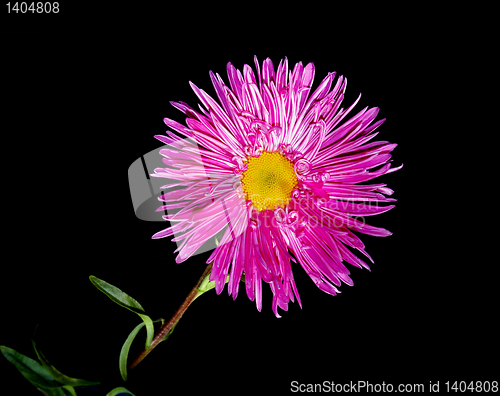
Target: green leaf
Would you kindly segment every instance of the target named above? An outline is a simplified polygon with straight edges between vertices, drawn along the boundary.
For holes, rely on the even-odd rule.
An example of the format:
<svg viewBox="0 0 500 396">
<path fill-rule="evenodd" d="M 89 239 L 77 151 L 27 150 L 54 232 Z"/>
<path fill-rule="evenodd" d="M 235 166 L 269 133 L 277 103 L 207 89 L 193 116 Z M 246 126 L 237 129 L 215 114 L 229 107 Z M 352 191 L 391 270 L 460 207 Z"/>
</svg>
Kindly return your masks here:
<svg viewBox="0 0 500 396">
<path fill-rule="evenodd" d="M 201 295 L 202 294 L 215 288 L 215 282 L 213 281 L 209 281 L 209 278 L 210 274 L 208 274 L 203 280 L 198 288 L 198 291 L 196 297 L 195 295 L 195 299 Z M 245 282 L 244 274 L 242 274 L 241 281 L 241 282 Z M 226 283 L 228 283 L 229 279 L 229 275 L 227 275 L 225 284 Z"/>
<path fill-rule="evenodd" d="M 1 351 L 8 361 L 12 363 L 28 381 L 29 381 L 36 387 L 45 390 L 50 390 L 61 386 L 62 384 L 56 381 L 42 365 L 34 360 L 12 349 L 2 345 L 0 348 Z"/>
<path fill-rule="evenodd" d="M 126 340 L 121 349 L 119 360 L 119 367 L 120 373 L 124 381 L 127 381 L 127 363 L 129 351 L 132 343 L 139 331 L 145 324 L 144 322 L 136 326 L 129 335 Z"/>
<path fill-rule="evenodd" d="M 182 315 L 180 319 L 179 317 L 179 321 L 176 322 L 167 334 L 162 340 L 163 341 L 167 340 L 173 332 L 175 328 L 179 322 L 182 317 Z"/>
<path fill-rule="evenodd" d="M 203 280 L 198 288 L 197 294 L 193 300 L 193 301 L 201 295 L 208 291 L 209 291 L 215 288 L 215 282 L 213 281 L 209 281 L 209 278 L 210 274 L 208 274 Z M 227 275 L 225 283 L 229 282 L 229 275 Z"/>
<path fill-rule="evenodd" d="M 37 355 L 43 366 L 50 375 L 54 379 L 64 385 L 68 385 L 67 389 L 69 390 L 71 394 L 77 396 L 73 388 L 75 386 L 85 386 L 98 385 L 100 382 L 92 382 L 81 379 L 72 378 L 65 375 L 58 371 L 55 367 L 51 365 L 42 353 L 42 352 L 37 349 L 36 344 L 34 339 L 32 339 L 32 344 Z"/>
<path fill-rule="evenodd" d="M 145 314 L 143 308 L 138 301 L 133 298 L 116 287 L 92 275 L 89 278 L 93 285 L 108 296 L 113 301 L 119 305 L 132 311 L 139 315 L 144 322 L 147 331 L 146 346 L 146 350 L 150 347 L 154 334 L 154 329 L 153 322 L 149 316 Z"/>
<path fill-rule="evenodd" d="M 144 311 L 143 307 L 133 298 L 116 287 L 92 275 L 89 278 L 93 285 L 98 289 L 104 293 L 113 301 L 119 305 L 132 311 L 136 313 L 143 313 Z"/>
<path fill-rule="evenodd" d="M 198 294 L 197 296 L 215 288 L 215 282 L 213 281 L 209 281 L 209 278 L 210 274 L 208 274 L 203 280 L 199 287 L 198 288 Z M 227 283 L 229 279 L 229 275 L 227 275 L 226 279 L 226 283 Z"/>
<path fill-rule="evenodd" d="M 38 388 L 44 395 L 49 396 L 77 396 L 75 391 L 73 387 L 67 386 L 63 386 L 61 387 L 48 389 L 44 388 Z"/>
<path fill-rule="evenodd" d="M 115 396 L 121 393 L 125 393 L 131 396 L 136 396 L 126 389 L 127 388 L 121 387 L 117 387 L 109 392 L 106 396 Z"/>
<path fill-rule="evenodd" d="M 144 324 L 146 325 L 147 335 L 146 340 L 145 349 L 149 349 L 150 346 L 152 342 L 154 334 L 154 327 L 152 319 L 148 316 L 144 314 L 139 314 L 139 315 L 143 320 Z"/>
<path fill-rule="evenodd" d="M 72 396 L 77 396 L 76 392 L 73 386 L 67 385 L 65 385 L 61 388 L 64 388 L 65 391 L 70 392 L 68 393 Z"/>
</svg>

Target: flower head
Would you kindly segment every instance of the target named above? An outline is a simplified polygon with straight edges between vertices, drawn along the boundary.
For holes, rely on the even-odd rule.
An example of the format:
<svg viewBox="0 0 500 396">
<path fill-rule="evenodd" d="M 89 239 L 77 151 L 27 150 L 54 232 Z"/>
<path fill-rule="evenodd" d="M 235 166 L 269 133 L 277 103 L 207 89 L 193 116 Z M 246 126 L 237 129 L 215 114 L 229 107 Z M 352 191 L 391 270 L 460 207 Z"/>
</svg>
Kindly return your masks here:
<svg viewBox="0 0 500 396">
<path fill-rule="evenodd" d="M 287 311 L 288 301 L 300 300 L 293 277 L 292 264 L 302 267 L 321 290 L 335 296 L 341 283 L 353 284 L 344 262 L 369 269 L 368 265 L 354 254 L 351 249 L 361 252 L 372 262 L 361 241 L 352 231 L 378 236 L 392 235 L 387 230 L 365 224 L 364 217 L 378 214 L 395 207 L 378 205 L 396 200 L 384 196 L 394 192 L 383 184 L 358 184 L 402 168 L 391 168 L 390 153 L 397 145 L 384 141 L 372 141 L 385 118 L 374 123 L 379 108 L 365 108 L 353 117 L 342 122 L 361 97 L 346 109 L 340 108 L 347 82 L 341 76 L 331 89 L 336 73 L 329 73 L 314 92 L 309 96 L 314 76 L 314 65 L 299 63 L 289 72 L 287 59 L 281 61 L 276 72 L 270 59 L 264 60 L 261 71 L 255 56 L 256 75 L 247 64 L 242 73 L 229 63 L 227 67 L 229 86 L 217 74 L 209 73 L 220 103 L 190 82 L 191 86 L 203 105 L 198 112 L 183 102 L 171 103 L 185 114 L 187 127 L 171 119 L 164 120 L 169 127 L 185 137 L 184 139 L 167 130 L 167 136 L 154 136 L 171 147 L 160 151 L 167 168 L 156 168 L 152 176 L 179 180 L 162 188 L 179 187 L 160 196 L 159 200 L 166 203 L 157 210 L 169 210 L 169 215 L 162 217 L 172 222 L 172 226 L 155 234 L 152 238 L 161 238 L 174 235 L 178 245 L 176 261 L 181 262 L 193 255 L 207 240 L 222 233 L 221 241 L 206 262 L 214 262 L 210 280 L 215 282 L 216 293 L 221 293 L 229 273 L 228 293 L 236 299 L 241 278 L 244 273 L 246 293 L 260 311 L 262 304 L 262 280 L 270 285 L 273 295 L 273 312 L 279 317 L 277 306 Z"/>
</svg>

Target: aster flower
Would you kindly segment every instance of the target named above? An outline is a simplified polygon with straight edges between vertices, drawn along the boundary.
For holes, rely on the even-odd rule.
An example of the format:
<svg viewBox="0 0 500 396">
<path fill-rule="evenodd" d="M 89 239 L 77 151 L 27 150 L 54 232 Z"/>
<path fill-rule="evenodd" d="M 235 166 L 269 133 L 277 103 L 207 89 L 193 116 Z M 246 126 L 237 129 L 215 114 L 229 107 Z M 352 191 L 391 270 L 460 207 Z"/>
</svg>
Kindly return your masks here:
<svg viewBox="0 0 500 396">
<path fill-rule="evenodd" d="M 384 119 L 375 122 L 379 109 L 366 107 L 353 117 L 344 121 L 361 96 L 347 109 L 340 108 L 346 88 L 346 80 L 341 76 L 332 88 L 336 73 L 329 73 L 309 97 L 314 76 L 314 65 L 298 63 L 289 72 L 287 59 L 281 61 L 275 72 L 271 59 L 264 60 L 261 70 L 255 56 L 256 73 L 246 64 L 242 73 L 228 62 L 227 68 L 229 87 L 218 74 L 209 73 L 219 102 L 190 82 L 191 86 L 203 105 L 198 112 L 184 102 L 170 102 L 186 115 L 186 126 L 166 117 L 165 124 L 184 138 L 167 131 L 168 136 L 158 135 L 154 137 L 170 147 L 160 150 L 166 168 L 156 168 L 151 176 L 179 180 L 162 188 L 177 188 L 160 195 L 159 200 L 165 202 L 157 211 L 170 211 L 163 218 L 174 224 L 153 235 L 154 239 L 173 236 L 178 245 L 176 263 L 186 261 L 209 239 L 222 234 L 220 242 L 207 261 L 213 264 L 210 279 L 219 295 L 228 279 L 228 292 L 235 299 L 238 295 L 242 274 L 248 298 L 255 301 L 259 312 L 262 306 L 262 281 L 268 283 L 273 293 L 272 310 L 279 318 L 278 307 L 286 311 L 289 301 L 301 303 L 291 268 L 301 266 L 321 290 L 336 296 L 341 282 L 354 285 L 344 262 L 359 268 L 370 267 L 352 251 L 358 251 L 373 262 L 355 232 L 376 236 L 390 236 L 390 231 L 366 224 L 363 217 L 384 213 L 395 205 L 378 205 L 396 200 L 385 196 L 394 192 L 383 184 L 358 184 L 402 168 L 391 168 L 391 151 L 397 146 L 386 141 L 372 141 Z"/>
</svg>

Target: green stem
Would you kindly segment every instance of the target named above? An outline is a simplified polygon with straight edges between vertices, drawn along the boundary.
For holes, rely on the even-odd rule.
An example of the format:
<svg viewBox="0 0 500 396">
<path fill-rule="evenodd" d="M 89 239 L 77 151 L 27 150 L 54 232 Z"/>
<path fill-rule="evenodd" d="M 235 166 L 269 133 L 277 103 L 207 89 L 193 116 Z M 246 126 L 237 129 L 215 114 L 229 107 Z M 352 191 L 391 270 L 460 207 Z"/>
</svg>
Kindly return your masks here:
<svg viewBox="0 0 500 396">
<path fill-rule="evenodd" d="M 159 330 L 152 342 L 150 348 L 147 349 L 141 352 L 131 365 L 129 369 L 132 369 L 138 365 L 165 337 L 173 327 L 179 320 L 190 305 L 196 298 L 199 294 L 199 288 L 201 284 L 205 278 L 211 271 L 213 263 L 210 263 L 205 270 L 203 274 L 189 294 L 181 305 L 169 321 L 164 324 Z"/>
</svg>

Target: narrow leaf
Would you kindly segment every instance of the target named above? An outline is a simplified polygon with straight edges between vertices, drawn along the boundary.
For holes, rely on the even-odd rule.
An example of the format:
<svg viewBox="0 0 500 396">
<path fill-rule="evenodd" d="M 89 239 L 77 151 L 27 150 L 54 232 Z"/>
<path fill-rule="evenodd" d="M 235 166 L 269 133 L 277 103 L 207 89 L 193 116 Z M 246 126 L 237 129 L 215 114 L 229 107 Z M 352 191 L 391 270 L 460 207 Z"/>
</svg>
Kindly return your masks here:
<svg viewBox="0 0 500 396">
<path fill-rule="evenodd" d="M 167 334 L 162 340 L 163 341 L 167 340 L 173 332 L 175 328 L 179 322 L 179 321 L 177 321 L 170 330 Z M 178 319 L 180 320 L 180 318 Z"/>
<path fill-rule="evenodd" d="M 65 385 L 61 388 L 64 388 L 65 391 L 69 392 L 71 396 L 77 396 L 76 392 L 73 386 L 67 385 Z"/>
<path fill-rule="evenodd" d="M 143 320 L 144 324 L 146 325 L 147 335 L 145 347 L 145 349 L 149 349 L 151 345 L 154 335 L 154 327 L 152 319 L 147 315 L 143 314 L 139 314 L 139 315 Z"/>
<path fill-rule="evenodd" d="M 51 376 L 55 380 L 65 385 L 69 385 L 68 389 L 72 395 L 74 391 L 71 387 L 78 386 L 85 386 L 98 385 L 100 382 L 92 382 L 81 379 L 72 378 L 65 375 L 58 371 L 55 367 L 51 365 L 42 353 L 42 352 L 37 349 L 36 344 L 34 339 L 32 339 L 32 344 L 38 357 L 41 362 L 43 366 Z"/>
<path fill-rule="evenodd" d="M 98 289 L 104 293 L 113 301 L 119 305 L 132 311 L 139 315 L 144 322 L 147 331 L 146 346 L 147 350 L 150 346 L 154 336 L 154 328 L 152 319 L 144 313 L 144 310 L 137 300 L 133 298 L 116 287 L 92 275 L 91 274 L 90 280 Z"/>
<path fill-rule="evenodd" d="M 104 293 L 113 301 L 119 305 L 132 311 L 136 313 L 143 313 L 144 311 L 143 307 L 133 298 L 116 287 L 92 275 L 89 278 L 93 285 L 98 289 Z"/>
<path fill-rule="evenodd" d="M 132 394 L 132 393 L 125 388 L 123 387 L 117 387 L 109 392 L 106 396 L 115 396 L 120 394 L 121 393 L 126 393 L 127 395 L 134 396 L 136 396 Z"/>
<path fill-rule="evenodd" d="M 119 360 L 119 365 L 120 373 L 124 381 L 127 381 L 127 361 L 130 348 L 132 343 L 139 331 L 145 324 L 144 322 L 136 326 L 129 335 L 126 340 L 121 349 Z"/>
<path fill-rule="evenodd" d="M 46 396 L 77 396 L 75 390 L 71 387 L 70 386 L 71 390 L 66 387 L 68 386 L 64 386 L 60 387 L 47 389 L 49 388 L 37 388 L 38 390 Z"/>
<path fill-rule="evenodd" d="M 215 282 L 213 281 L 209 281 L 209 278 L 210 274 L 208 274 L 203 280 L 198 288 L 197 293 L 194 299 L 198 298 L 198 297 L 206 292 L 211 290 L 215 288 Z M 229 282 L 229 275 L 227 275 L 225 283 Z"/>
<path fill-rule="evenodd" d="M 49 389 L 57 388 L 62 385 L 53 379 L 46 369 L 41 364 L 30 358 L 12 349 L 2 345 L 0 348 L 1 351 L 8 361 L 12 363 L 28 381 L 38 388 Z"/>
</svg>

